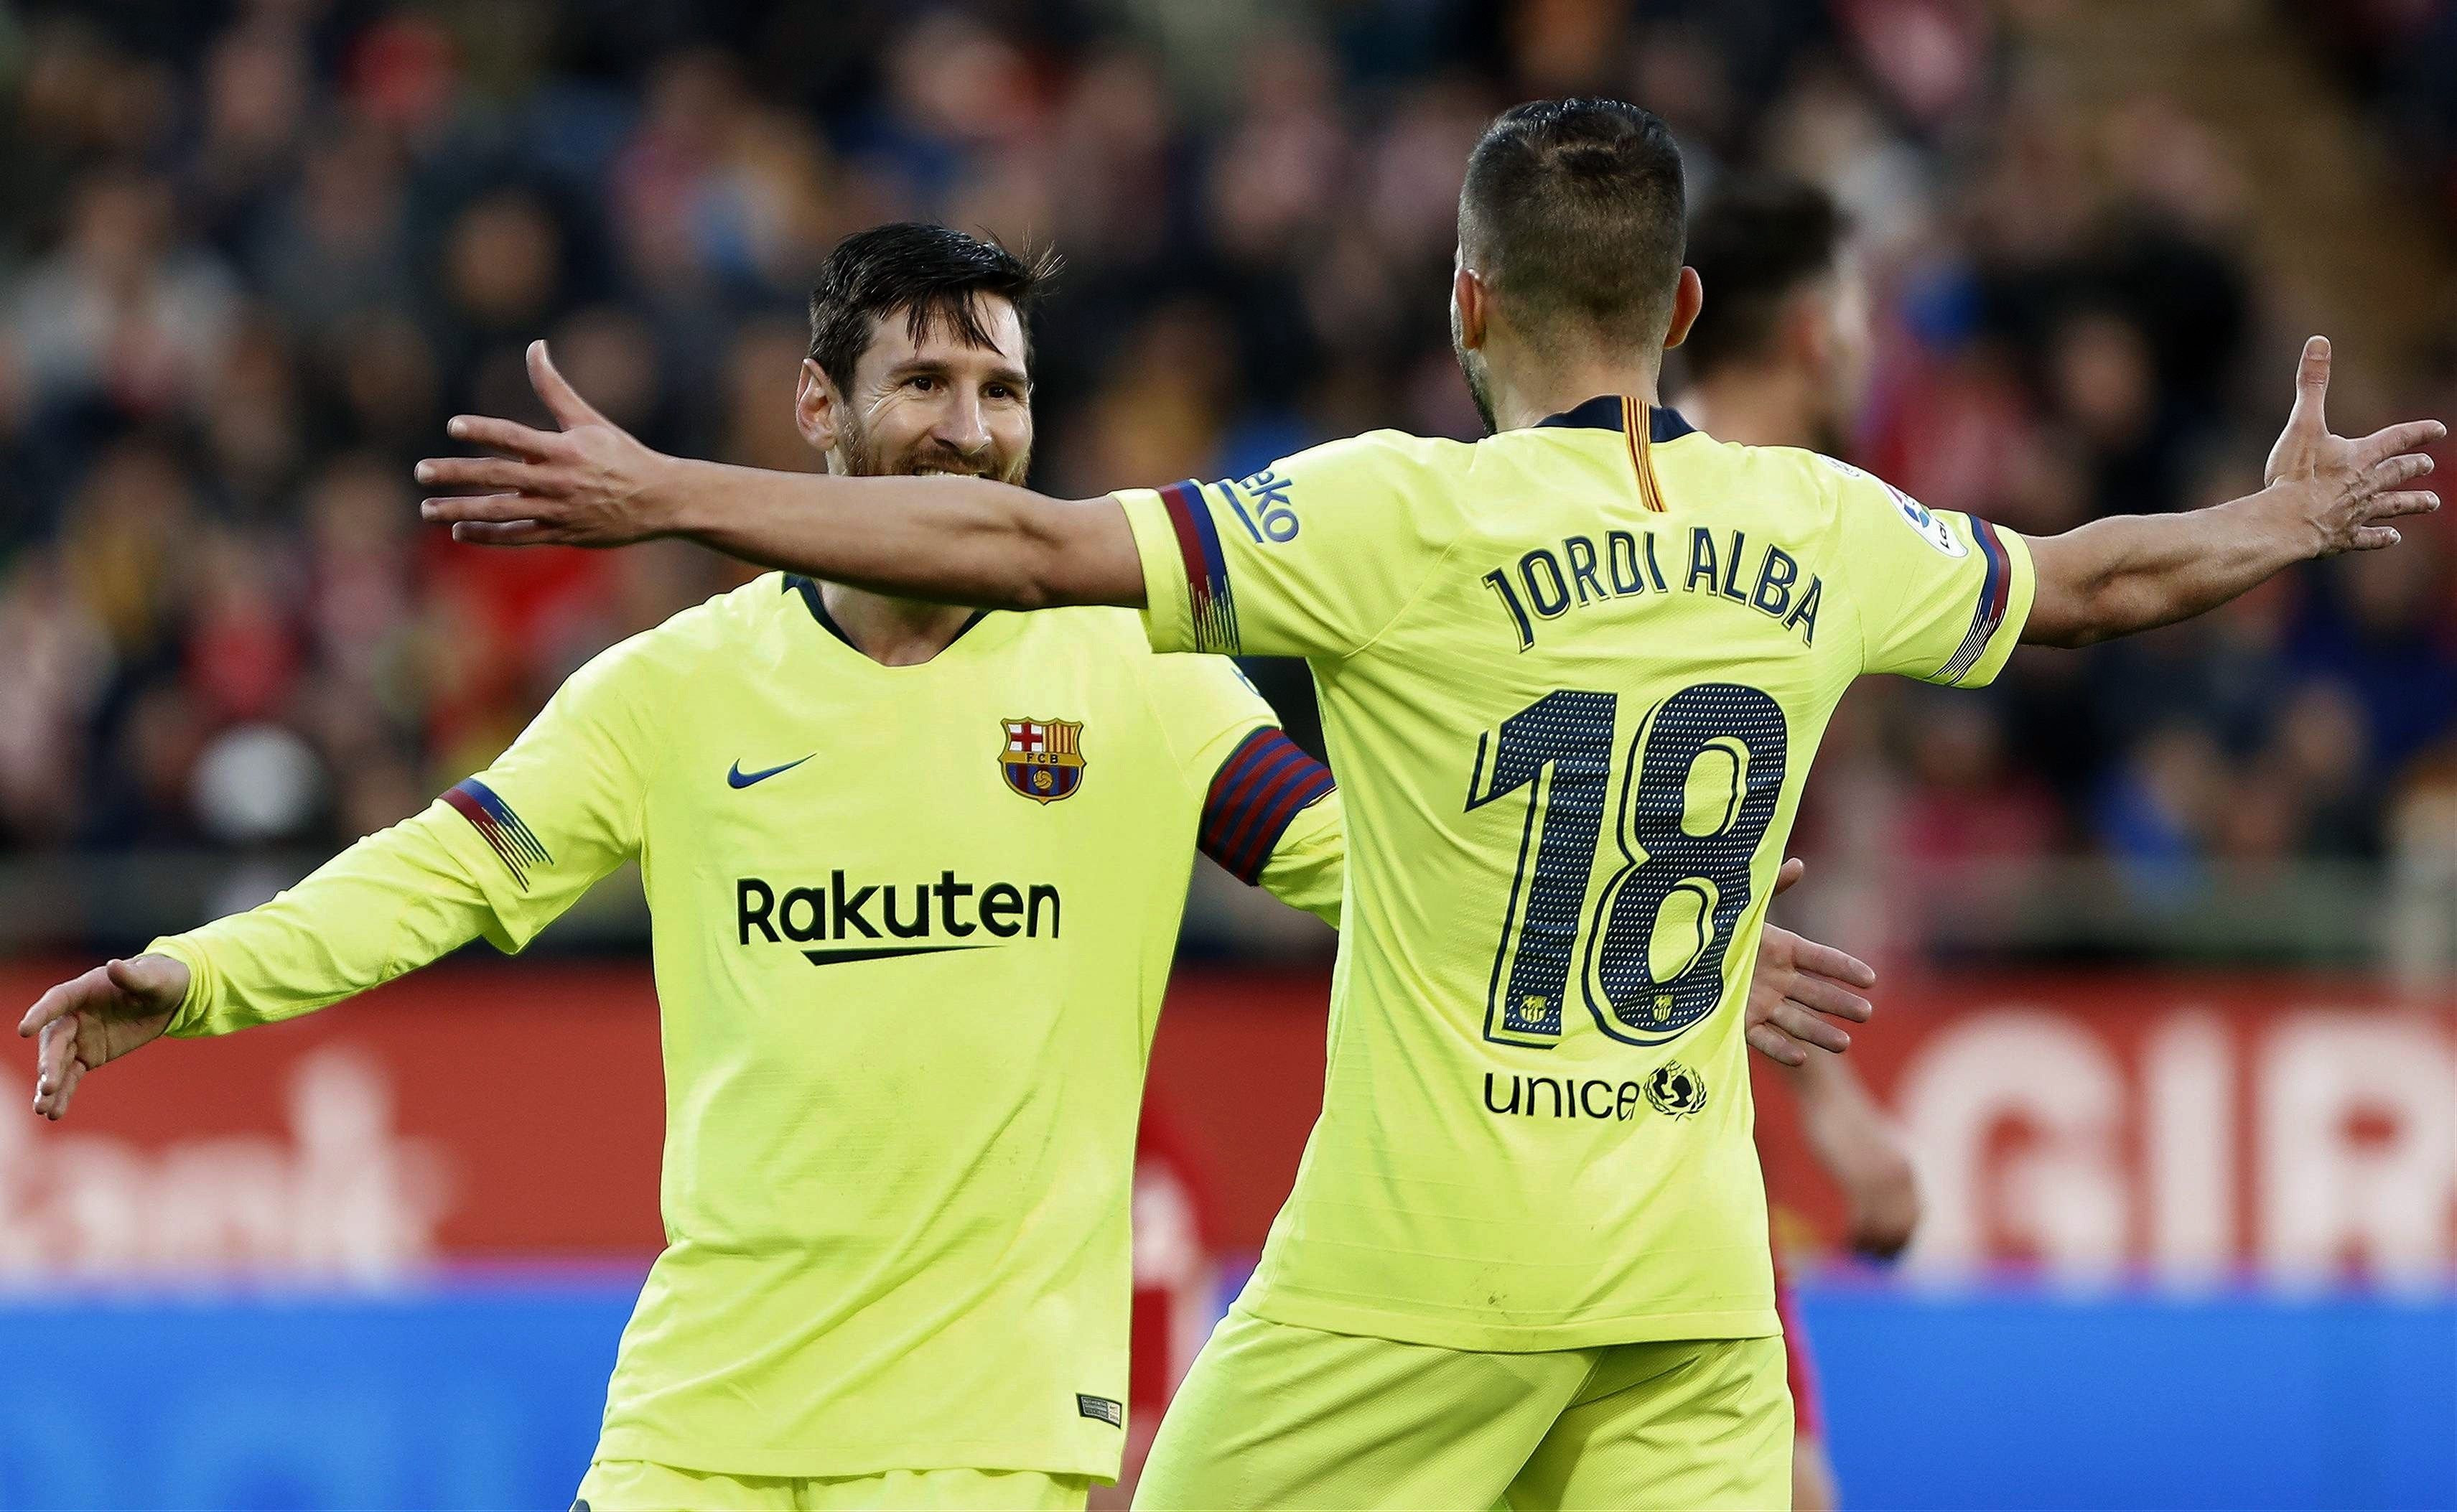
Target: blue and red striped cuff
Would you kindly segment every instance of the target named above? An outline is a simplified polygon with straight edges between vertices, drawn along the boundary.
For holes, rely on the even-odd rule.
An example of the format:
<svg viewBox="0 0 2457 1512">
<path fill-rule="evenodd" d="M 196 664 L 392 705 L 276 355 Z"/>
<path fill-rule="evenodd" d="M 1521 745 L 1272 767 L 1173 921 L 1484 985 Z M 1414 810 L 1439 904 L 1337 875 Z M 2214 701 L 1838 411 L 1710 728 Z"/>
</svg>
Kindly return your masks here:
<svg viewBox="0 0 2457 1512">
<path fill-rule="evenodd" d="M 1331 769 L 1310 756 L 1277 727 L 1266 726 L 1251 732 L 1222 764 L 1210 786 L 1199 829 L 1198 843 L 1204 853 L 1249 886 L 1257 883 L 1283 833 L 1300 811 L 1331 793 L 1336 787 Z"/>
<path fill-rule="evenodd" d="M 1189 480 L 1158 490 L 1177 541 L 1187 587 L 1192 632 L 1191 651 L 1233 655 L 1241 649 L 1234 602 L 1219 534 L 1198 484 Z"/>
<path fill-rule="evenodd" d="M 442 796 L 444 801 L 466 818 L 502 860 L 524 892 L 527 890 L 529 866 L 552 864 L 552 858 L 527 825 L 506 802 L 474 777 L 457 784 Z"/>
</svg>

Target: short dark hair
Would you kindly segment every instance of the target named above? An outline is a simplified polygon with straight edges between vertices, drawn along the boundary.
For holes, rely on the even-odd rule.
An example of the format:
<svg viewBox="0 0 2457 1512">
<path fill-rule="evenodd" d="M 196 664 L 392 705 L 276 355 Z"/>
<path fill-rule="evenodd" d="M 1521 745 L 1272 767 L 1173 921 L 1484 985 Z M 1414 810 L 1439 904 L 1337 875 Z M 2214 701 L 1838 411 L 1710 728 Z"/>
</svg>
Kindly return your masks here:
<svg viewBox="0 0 2457 1512">
<path fill-rule="evenodd" d="M 1846 217 L 1827 191 L 1797 179 L 1769 176 L 1731 180 L 1720 186 L 1690 227 L 1688 261 L 1699 272 L 1705 295 L 1703 306 L 1683 345 L 1689 373 L 1698 378 L 1732 363 L 1759 359 L 1771 350 L 1786 300 L 1800 288 L 1834 273 L 1848 228 Z"/>
<path fill-rule="evenodd" d="M 894 221 L 844 237 L 831 251 L 809 296 L 810 356 L 842 391 L 849 390 L 858 360 L 871 343 L 875 320 L 903 312 L 917 344 L 941 321 L 966 344 L 984 347 L 994 344 L 975 309 L 974 296 L 992 295 L 1008 300 L 1025 322 L 1027 363 L 1029 360 L 1029 316 L 1034 300 L 1058 270 L 1059 259 L 1046 249 L 1021 255 L 999 243 L 936 224 Z"/>
<path fill-rule="evenodd" d="M 1531 101 L 1504 113 L 1493 122 L 1470 155 L 1459 205 L 1459 241 L 1466 256 L 1520 322 L 1562 334 L 1580 327 L 1618 344 L 1653 345 L 1667 328 L 1683 253 L 1685 188 L 1680 149 L 1665 122 L 1640 107 L 1608 98 Z"/>
</svg>

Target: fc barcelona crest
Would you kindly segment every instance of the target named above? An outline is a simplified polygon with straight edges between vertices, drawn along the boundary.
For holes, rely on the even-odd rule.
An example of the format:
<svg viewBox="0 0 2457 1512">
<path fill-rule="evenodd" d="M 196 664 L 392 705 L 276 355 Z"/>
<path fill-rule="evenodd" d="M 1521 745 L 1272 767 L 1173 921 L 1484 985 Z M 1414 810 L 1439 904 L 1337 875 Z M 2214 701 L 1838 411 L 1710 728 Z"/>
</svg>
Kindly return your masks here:
<svg viewBox="0 0 2457 1512">
<path fill-rule="evenodd" d="M 1005 741 L 998 761 L 1005 780 L 1017 793 L 1044 804 L 1070 797 L 1081 787 L 1085 761 L 1081 750 L 1082 723 L 1058 720 L 1001 719 Z"/>
</svg>

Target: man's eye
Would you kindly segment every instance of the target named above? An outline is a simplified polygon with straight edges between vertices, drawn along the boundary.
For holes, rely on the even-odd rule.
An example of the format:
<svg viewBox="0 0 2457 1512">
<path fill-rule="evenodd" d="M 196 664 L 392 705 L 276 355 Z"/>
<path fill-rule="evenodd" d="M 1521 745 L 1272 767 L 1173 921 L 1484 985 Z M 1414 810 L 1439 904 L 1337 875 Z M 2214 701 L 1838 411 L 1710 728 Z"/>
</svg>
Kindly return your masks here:
<svg viewBox="0 0 2457 1512">
<path fill-rule="evenodd" d="M 1019 397 L 1015 389 L 1003 383 L 991 383 L 984 389 L 989 398 L 1003 400 L 1013 399 Z"/>
<path fill-rule="evenodd" d="M 929 375 L 917 375 L 907 381 L 909 385 L 919 392 L 932 392 L 939 384 L 936 377 Z"/>
</svg>

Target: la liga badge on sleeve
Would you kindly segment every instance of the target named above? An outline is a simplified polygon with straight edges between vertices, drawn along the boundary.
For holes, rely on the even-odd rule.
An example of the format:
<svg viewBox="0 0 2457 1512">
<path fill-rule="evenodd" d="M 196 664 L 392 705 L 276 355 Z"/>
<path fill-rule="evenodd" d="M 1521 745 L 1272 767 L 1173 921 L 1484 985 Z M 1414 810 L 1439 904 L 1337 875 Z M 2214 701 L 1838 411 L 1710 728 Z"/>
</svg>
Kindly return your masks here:
<svg viewBox="0 0 2457 1512">
<path fill-rule="evenodd" d="M 998 760 L 1007 785 L 1018 794 L 1045 805 L 1071 796 L 1081 787 L 1085 761 L 1082 752 L 1083 722 L 1011 718 L 1001 720 L 1005 739 Z"/>
</svg>

